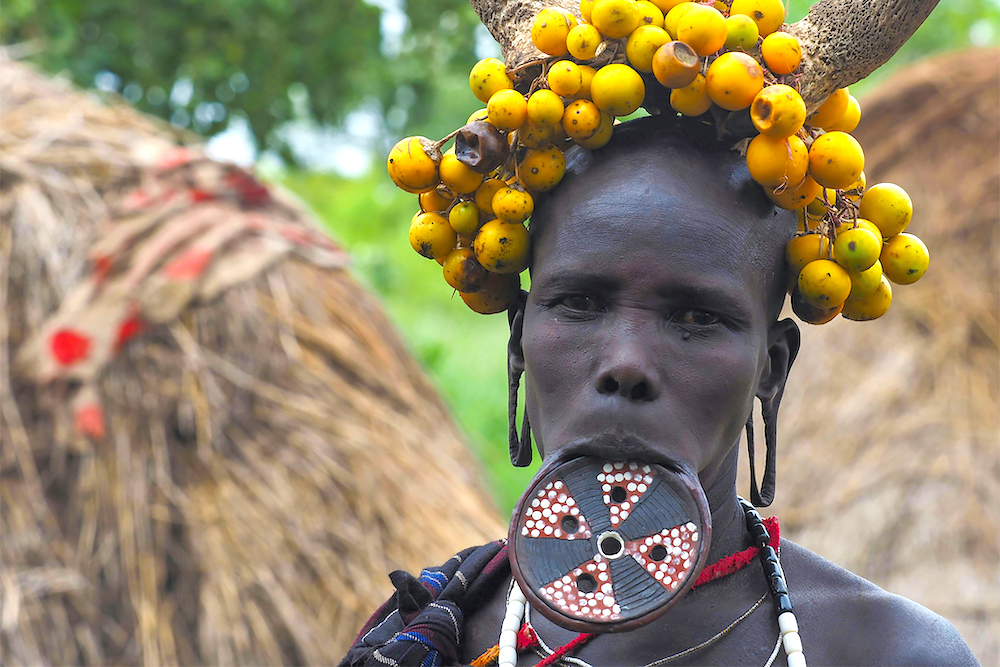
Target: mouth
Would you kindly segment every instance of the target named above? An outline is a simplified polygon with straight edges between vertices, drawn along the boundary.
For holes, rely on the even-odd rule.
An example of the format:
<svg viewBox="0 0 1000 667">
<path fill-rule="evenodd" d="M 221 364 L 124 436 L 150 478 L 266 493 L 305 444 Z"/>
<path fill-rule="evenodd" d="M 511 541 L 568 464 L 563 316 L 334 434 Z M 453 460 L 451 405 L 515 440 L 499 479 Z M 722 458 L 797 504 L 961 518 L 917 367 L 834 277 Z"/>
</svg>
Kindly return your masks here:
<svg viewBox="0 0 1000 667">
<path fill-rule="evenodd" d="M 623 434 L 605 433 L 579 439 L 559 449 L 554 465 L 558 466 L 572 459 L 583 457 L 591 457 L 611 461 L 636 461 L 660 465 L 677 474 L 688 474 L 697 479 L 693 466 L 662 452 L 647 441 L 632 434 Z"/>
</svg>

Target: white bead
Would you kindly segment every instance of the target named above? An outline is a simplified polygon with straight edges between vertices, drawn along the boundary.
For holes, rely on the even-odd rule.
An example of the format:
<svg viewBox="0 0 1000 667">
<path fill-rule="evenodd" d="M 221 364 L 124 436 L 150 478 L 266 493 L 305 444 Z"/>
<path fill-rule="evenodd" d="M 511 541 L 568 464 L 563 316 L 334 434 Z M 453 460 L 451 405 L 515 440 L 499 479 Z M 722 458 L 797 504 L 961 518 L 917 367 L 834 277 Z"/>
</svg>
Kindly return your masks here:
<svg viewBox="0 0 1000 667">
<path fill-rule="evenodd" d="M 523 618 L 524 612 L 524 602 L 516 600 L 509 600 L 507 608 L 507 615 L 511 615 L 519 618 Z"/>
<path fill-rule="evenodd" d="M 509 630 L 518 631 L 522 624 L 522 619 L 517 617 L 511 616 L 505 616 L 501 627 L 501 631 Z"/>
<path fill-rule="evenodd" d="M 517 637 L 517 632 L 514 630 L 508 629 L 502 631 L 500 635 L 499 642 L 500 646 L 511 646 L 516 647 Z"/>
<path fill-rule="evenodd" d="M 517 652 L 515 647 L 509 646 L 502 646 L 499 650 L 499 654 L 498 661 L 500 666 L 511 665 L 516 665 L 517 659 Z"/>
<path fill-rule="evenodd" d="M 788 667 L 807 667 L 805 656 L 801 651 L 786 654 L 786 662 Z"/>
<path fill-rule="evenodd" d="M 797 632 L 790 632 L 783 635 L 782 640 L 785 653 L 802 652 L 803 648 L 800 636 Z"/>
<path fill-rule="evenodd" d="M 509 600 L 517 600 L 522 602 L 526 601 L 525 595 L 521 590 L 517 584 L 515 584 L 512 589 L 510 593 Z"/>
<path fill-rule="evenodd" d="M 782 635 L 786 634 L 789 632 L 798 632 L 797 620 L 792 612 L 784 612 L 778 616 L 778 622 L 780 631 Z"/>
</svg>

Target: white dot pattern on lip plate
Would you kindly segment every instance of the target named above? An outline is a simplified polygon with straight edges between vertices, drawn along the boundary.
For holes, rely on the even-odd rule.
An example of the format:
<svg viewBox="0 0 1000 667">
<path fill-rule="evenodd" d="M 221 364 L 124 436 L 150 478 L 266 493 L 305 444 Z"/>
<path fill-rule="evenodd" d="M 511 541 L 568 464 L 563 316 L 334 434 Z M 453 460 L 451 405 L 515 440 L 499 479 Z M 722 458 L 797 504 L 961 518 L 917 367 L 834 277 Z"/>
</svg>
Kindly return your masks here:
<svg viewBox="0 0 1000 667">
<path fill-rule="evenodd" d="M 666 589 L 671 592 L 677 589 L 687 578 L 697 559 L 699 535 L 696 525 L 692 522 L 666 529 L 656 534 L 628 542 L 625 549 L 634 559 Z M 666 557 L 661 561 L 654 560 L 651 555 L 653 550 L 657 545 L 662 545 L 666 550 Z"/>
<path fill-rule="evenodd" d="M 597 478 L 603 492 L 604 503 L 609 507 L 611 526 L 615 528 L 628 518 L 631 511 L 651 486 L 654 479 L 650 466 L 631 462 L 605 463 Z M 621 502 L 615 502 L 611 497 L 612 489 L 616 486 L 624 487 L 627 497 Z"/>
<path fill-rule="evenodd" d="M 575 500 L 561 480 L 553 480 L 538 492 L 524 512 L 520 532 L 523 536 L 537 538 L 552 538 L 570 540 L 591 538 L 592 533 Z M 578 526 L 576 532 L 569 534 L 562 529 L 563 519 L 568 516 L 575 518 Z"/>
<path fill-rule="evenodd" d="M 620 618 L 621 609 L 614 597 L 607 560 L 598 554 L 594 559 L 576 568 L 568 574 L 542 587 L 540 593 L 550 604 L 568 616 L 582 620 L 605 621 L 614 621 Z M 577 584 L 578 577 L 588 573 L 596 582 L 595 589 L 587 594 L 581 591 Z"/>
</svg>

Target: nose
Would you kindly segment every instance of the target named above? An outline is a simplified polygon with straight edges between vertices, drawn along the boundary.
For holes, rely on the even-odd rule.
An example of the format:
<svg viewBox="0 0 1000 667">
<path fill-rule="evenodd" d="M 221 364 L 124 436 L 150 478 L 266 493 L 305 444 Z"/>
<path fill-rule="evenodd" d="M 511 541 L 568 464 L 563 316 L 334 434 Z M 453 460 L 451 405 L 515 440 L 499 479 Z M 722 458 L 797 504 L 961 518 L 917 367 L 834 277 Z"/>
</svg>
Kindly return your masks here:
<svg viewBox="0 0 1000 667">
<path fill-rule="evenodd" d="M 602 395 L 619 396 L 633 402 L 648 402 L 654 400 L 659 394 L 658 374 L 649 359 L 648 354 L 633 336 L 629 340 L 619 341 L 613 348 L 597 373 L 596 382 L 596 390 Z"/>
</svg>

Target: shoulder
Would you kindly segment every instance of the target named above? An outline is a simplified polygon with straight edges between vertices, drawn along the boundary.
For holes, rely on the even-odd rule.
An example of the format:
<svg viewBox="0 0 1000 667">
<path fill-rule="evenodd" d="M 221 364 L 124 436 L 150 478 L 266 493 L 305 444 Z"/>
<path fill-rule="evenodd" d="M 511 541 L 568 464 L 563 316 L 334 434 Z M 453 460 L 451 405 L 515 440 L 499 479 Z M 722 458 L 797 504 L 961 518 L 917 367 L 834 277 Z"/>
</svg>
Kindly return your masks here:
<svg viewBox="0 0 1000 667">
<path fill-rule="evenodd" d="M 938 614 L 904 597 L 887 592 L 874 584 L 787 540 L 782 540 L 781 562 L 786 575 L 807 658 L 814 664 L 893 665 L 977 665 L 978 662 L 954 626 Z"/>
</svg>

